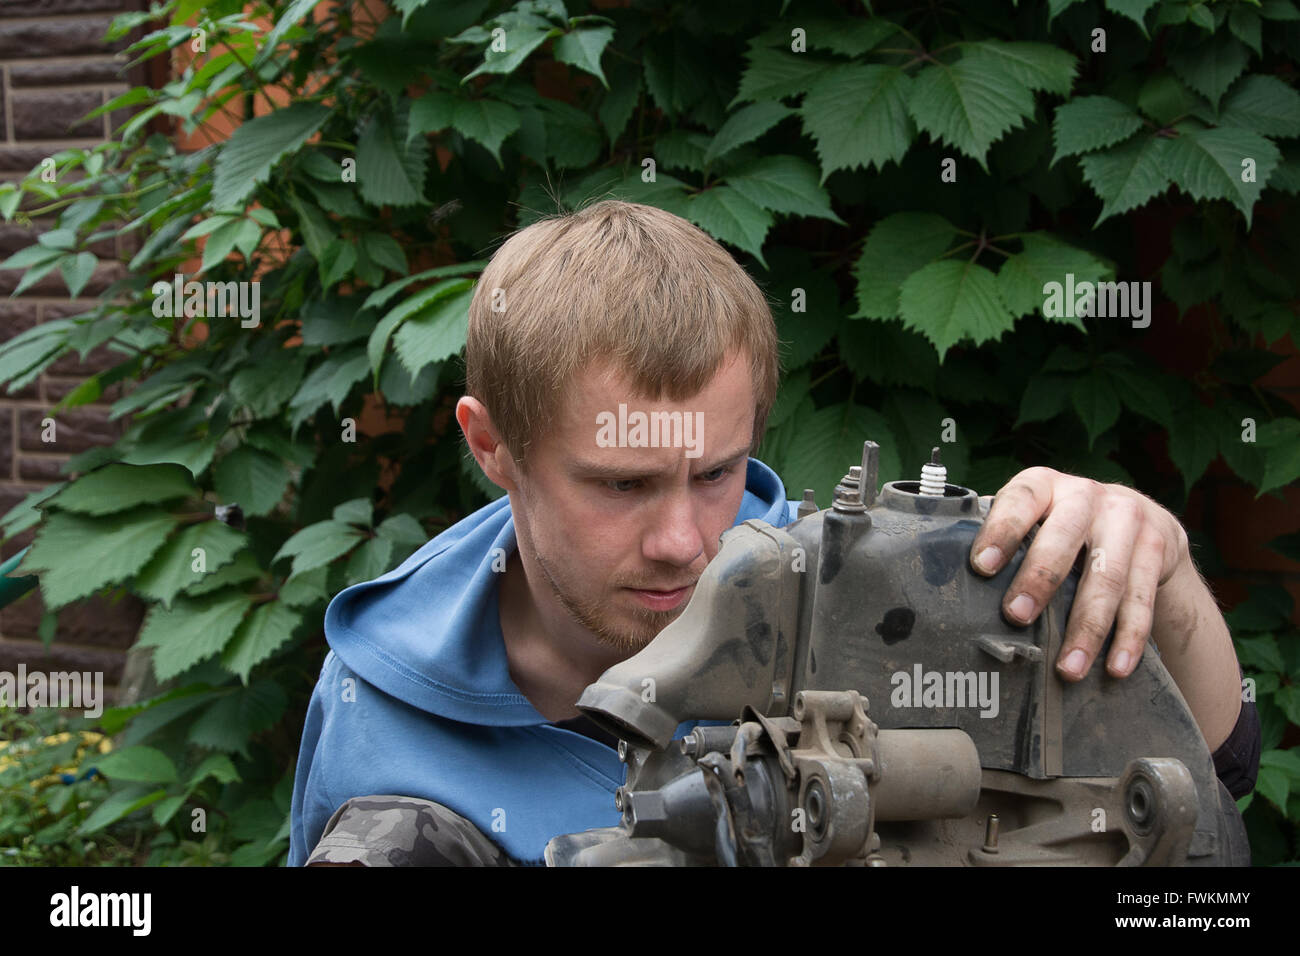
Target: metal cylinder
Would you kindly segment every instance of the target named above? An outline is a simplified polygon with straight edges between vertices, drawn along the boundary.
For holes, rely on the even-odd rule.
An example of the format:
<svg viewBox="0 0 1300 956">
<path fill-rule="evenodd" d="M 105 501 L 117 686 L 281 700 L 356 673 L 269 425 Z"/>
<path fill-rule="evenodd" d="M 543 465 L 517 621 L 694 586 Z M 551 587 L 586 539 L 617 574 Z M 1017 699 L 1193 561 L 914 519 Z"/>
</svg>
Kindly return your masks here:
<svg viewBox="0 0 1300 956">
<path fill-rule="evenodd" d="M 955 729 L 908 729 L 904 730 L 880 730 L 876 743 L 878 779 L 870 787 L 876 821 L 881 822 L 963 817 L 972 812 L 980 797 L 981 769 L 978 752 L 972 739 L 966 732 Z"/>
</svg>

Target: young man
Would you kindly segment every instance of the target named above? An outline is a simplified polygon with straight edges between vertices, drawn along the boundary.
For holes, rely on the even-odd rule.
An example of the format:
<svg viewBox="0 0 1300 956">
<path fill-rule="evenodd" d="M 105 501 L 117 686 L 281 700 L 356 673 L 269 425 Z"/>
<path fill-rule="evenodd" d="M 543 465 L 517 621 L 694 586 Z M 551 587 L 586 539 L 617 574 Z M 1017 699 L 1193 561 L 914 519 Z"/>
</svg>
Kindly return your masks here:
<svg viewBox="0 0 1300 956">
<path fill-rule="evenodd" d="M 779 380 L 776 330 L 763 292 L 715 241 L 685 220 L 653 207 L 605 200 L 567 216 L 544 219 L 515 234 L 493 256 L 472 299 L 466 353 L 468 394 L 457 405 L 457 419 L 479 467 L 508 494 L 438 535 L 389 574 L 339 593 L 325 613 L 328 653 L 306 719 L 293 795 L 290 864 L 538 863 L 551 836 L 618 823 L 612 796 L 626 775 L 609 737 L 576 710 L 576 699 L 605 669 L 637 652 L 684 609 L 724 530 L 754 517 L 781 527 L 794 519 L 794 507 L 776 473 L 748 455 L 759 444 Z M 1174 516 L 1132 489 L 1031 467 L 1001 489 L 972 550 L 972 568 L 993 574 L 1041 518 L 1043 523 L 1003 603 L 1013 621 L 1032 621 L 1064 579 L 1083 544 L 1106 549 L 1108 570 L 1083 578 L 1057 665 L 1063 679 L 1078 680 L 1088 671 L 1114 621 L 1118 627 L 1106 666 L 1118 678 L 1133 672 L 1149 634 L 1193 712 L 1226 784 L 1237 796 L 1253 787 L 1260 745 L 1254 704 L 1242 705 L 1237 660 L 1225 622 L 1189 555 L 1186 535 Z M 624 410 L 680 414 L 684 427 L 677 447 L 610 446 L 597 424 Z"/>
</svg>

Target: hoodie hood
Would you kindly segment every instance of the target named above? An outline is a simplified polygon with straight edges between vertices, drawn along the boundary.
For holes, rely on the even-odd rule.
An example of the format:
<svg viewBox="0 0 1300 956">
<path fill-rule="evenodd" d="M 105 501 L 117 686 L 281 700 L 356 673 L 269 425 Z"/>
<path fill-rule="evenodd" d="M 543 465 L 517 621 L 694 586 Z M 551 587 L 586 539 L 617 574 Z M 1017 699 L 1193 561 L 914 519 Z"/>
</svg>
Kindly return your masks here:
<svg viewBox="0 0 1300 956">
<path fill-rule="evenodd" d="M 503 496 L 434 537 L 393 570 L 375 580 L 351 586 L 335 596 L 325 612 L 325 634 L 331 649 L 352 671 L 377 688 L 421 710 L 457 721 L 489 726 L 516 726 L 548 723 L 511 680 L 499 619 L 497 597 L 499 574 L 492 571 L 493 562 L 513 553 L 518 545 L 508 496 Z M 753 458 L 748 458 L 745 493 L 734 524 L 758 518 L 780 528 L 790 523 L 797 502 L 787 501 L 782 481 L 768 466 Z"/>
</svg>

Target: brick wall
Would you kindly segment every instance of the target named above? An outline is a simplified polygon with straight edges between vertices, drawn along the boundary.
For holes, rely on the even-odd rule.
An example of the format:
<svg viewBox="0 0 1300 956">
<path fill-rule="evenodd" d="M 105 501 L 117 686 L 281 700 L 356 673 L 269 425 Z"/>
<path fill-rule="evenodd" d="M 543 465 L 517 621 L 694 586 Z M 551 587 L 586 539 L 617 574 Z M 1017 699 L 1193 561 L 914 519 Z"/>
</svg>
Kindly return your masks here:
<svg viewBox="0 0 1300 956">
<path fill-rule="evenodd" d="M 47 157 L 68 146 L 90 147 L 105 140 L 131 113 L 121 110 L 79 123 L 79 118 L 131 87 L 148 81 L 149 63 L 122 72 L 129 58 L 121 53 L 142 31 L 110 44 L 102 39 L 114 14 L 147 7 L 145 0 L 0 0 L 0 180 L 20 179 Z M 0 392 L 0 515 L 34 490 L 67 477 L 58 471 L 68 457 L 95 445 L 107 444 L 120 435 L 124 423 L 108 419 L 108 406 L 119 395 L 117 385 L 109 389 L 102 402 L 59 412 L 54 442 L 42 442 L 42 423 L 52 406 L 85 376 L 120 362 L 118 353 L 99 347 L 80 364 L 75 353 L 56 362 L 38 380 L 15 392 Z M 36 590 L 0 612 L 0 670 L 14 671 L 21 661 L 31 670 L 103 670 L 108 700 L 114 700 L 126 653 L 140 624 L 144 606 L 131 596 L 112 605 L 97 597 L 60 610 L 55 642 L 47 654 L 36 633 L 45 609 Z M 58 269 L 13 298 L 22 270 L 0 270 L 0 341 L 38 324 L 89 310 L 100 293 L 121 274 L 130 251 L 117 236 L 91 249 L 102 260 L 79 298 L 71 301 Z M 34 217 L 32 227 L 0 222 L 0 260 L 33 243 L 39 233 L 53 228 L 57 214 Z M 32 542 L 31 531 L 0 547 L 0 557 L 7 558 Z"/>
</svg>

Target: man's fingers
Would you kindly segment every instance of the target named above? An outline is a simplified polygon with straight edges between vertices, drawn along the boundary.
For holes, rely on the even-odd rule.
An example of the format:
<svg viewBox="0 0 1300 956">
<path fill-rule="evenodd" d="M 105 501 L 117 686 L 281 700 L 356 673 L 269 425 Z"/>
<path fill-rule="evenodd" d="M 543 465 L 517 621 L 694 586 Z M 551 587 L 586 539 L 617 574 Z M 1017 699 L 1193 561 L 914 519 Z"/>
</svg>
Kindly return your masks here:
<svg viewBox="0 0 1300 956">
<path fill-rule="evenodd" d="M 1119 609 L 1116 624 L 1116 635 L 1107 662 L 1108 672 L 1116 677 L 1126 677 L 1135 669 L 1150 635 L 1154 617 L 1154 607 L 1165 545 L 1158 532 L 1149 528 L 1144 530 L 1135 547 L 1129 570 L 1127 587 Z"/>
<path fill-rule="evenodd" d="M 987 516 L 973 543 L 970 558 L 972 567 L 976 572 L 987 575 L 995 574 L 1018 549 L 1029 531 L 1050 509 L 1052 502 L 1052 477 L 1055 473 L 1045 468 L 1031 468 L 1019 473 L 999 491 L 993 500 Z"/>
<path fill-rule="evenodd" d="M 1141 504 L 1132 498 L 1110 496 L 1101 501 L 1094 519 L 1092 544 L 1072 606 L 1057 667 L 1062 677 L 1068 680 L 1079 680 L 1087 673 L 1104 643 L 1127 591 L 1138 532 L 1142 525 Z"/>
<path fill-rule="evenodd" d="M 1003 609 L 1009 619 L 1018 624 L 1029 624 L 1045 606 L 1069 572 L 1091 526 L 1092 502 L 1088 495 L 1074 495 L 1060 499 L 1037 533 L 1018 571 L 1003 598 Z"/>
</svg>

